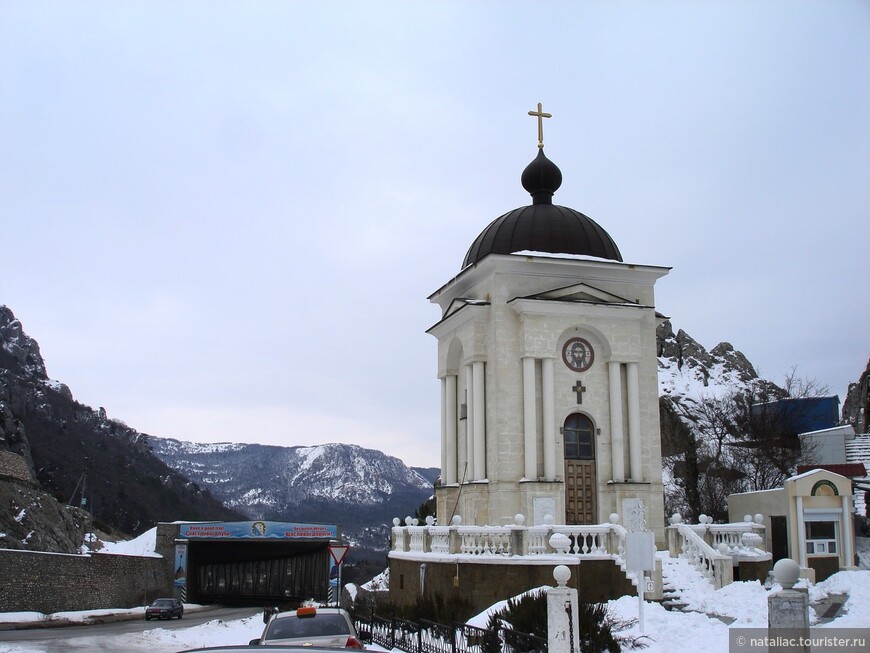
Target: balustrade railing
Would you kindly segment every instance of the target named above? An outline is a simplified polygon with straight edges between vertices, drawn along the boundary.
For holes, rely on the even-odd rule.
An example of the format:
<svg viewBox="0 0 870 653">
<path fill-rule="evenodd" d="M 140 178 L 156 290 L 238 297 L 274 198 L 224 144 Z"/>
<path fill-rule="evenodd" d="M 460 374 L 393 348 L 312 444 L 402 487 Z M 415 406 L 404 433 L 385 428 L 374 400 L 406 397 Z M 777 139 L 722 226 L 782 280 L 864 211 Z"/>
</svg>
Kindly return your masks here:
<svg viewBox="0 0 870 653">
<path fill-rule="evenodd" d="M 729 523 L 727 524 L 708 524 L 705 540 L 714 548 L 718 549 L 720 544 L 726 544 L 730 553 L 738 553 L 746 547 L 743 536 L 748 533 L 753 533 L 761 536 L 760 540 L 752 538 L 755 547 L 763 551 L 766 547 L 764 536 L 765 532 L 765 525 L 753 523 Z"/>
<path fill-rule="evenodd" d="M 710 546 L 693 528 L 685 524 L 678 524 L 677 529 L 680 539 L 681 557 L 686 558 L 718 589 L 732 582 L 733 578 L 732 560 L 730 556 L 721 554 Z"/>
<path fill-rule="evenodd" d="M 395 526 L 392 530 L 394 552 L 404 552 L 416 554 L 437 554 L 446 555 L 457 554 L 475 556 L 497 556 L 501 557 L 559 555 L 623 558 L 625 553 L 625 530 L 621 525 L 607 523 L 598 525 L 551 525 L 527 527 L 517 524 L 510 526 L 412 526 Z M 554 549 L 549 540 L 555 534 L 567 535 L 567 544 Z"/>
<path fill-rule="evenodd" d="M 450 531 L 449 527 L 433 526 L 429 528 L 430 544 L 430 551 L 433 553 L 450 553 Z"/>
<path fill-rule="evenodd" d="M 424 552 L 426 549 L 425 545 L 426 543 L 427 528 L 422 526 L 412 526 L 407 528 L 409 544 L 409 551 L 418 552 Z"/>
<path fill-rule="evenodd" d="M 460 526 L 456 528 L 460 538 L 460 552 L 464 554 L 477 555 L 512 555 L 511 546 L 511 527 L 488 527 Z"/>
</svg>

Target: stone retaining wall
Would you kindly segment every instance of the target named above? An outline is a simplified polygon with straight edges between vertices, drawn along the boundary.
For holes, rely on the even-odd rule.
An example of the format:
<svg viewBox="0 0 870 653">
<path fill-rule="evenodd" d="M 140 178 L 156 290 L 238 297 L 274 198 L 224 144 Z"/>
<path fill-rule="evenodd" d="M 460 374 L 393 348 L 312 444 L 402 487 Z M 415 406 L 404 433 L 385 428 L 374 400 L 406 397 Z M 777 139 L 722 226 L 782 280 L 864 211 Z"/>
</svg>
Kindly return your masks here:
<svg viewBox="0 0 870 653">
<path fill-rule="evenodd" d="M 167 561 L 163 558 L 102 554 L 76 555 L 10 550 L 0 550 L 0 612 L 34 611 L 44 613 L 64 611 L 116 608 L 128 608 L 145 605 L 158 596 L 172 596 L 171 575 L 167 573 Z"/>
<path fill-rule="evenodd" d="M 571 569 L 571 577 L 567 586 L 578 590 L 580 601 L 596 603 L 636 594 L 636 589 L 612 559 L 579 559 L 565 555 L 565 560 L 554 561 L 547 564 L 521 564 L 514 558 L 501 564 L 491 559 L 477 563 L 465 561 L 461 563 L 440 561 L 436 558 L 415 560 L 390 558 L 390 575 L 389 598 L 394 605 L 412 605 L 420 596 L 441 597 L 448 605 L 454 600 L 469 604 L 475 614 L 499 601 L 542 586 L 554 584 L 553 569 L 558 564 L 565 564 Z"/>
</svg>

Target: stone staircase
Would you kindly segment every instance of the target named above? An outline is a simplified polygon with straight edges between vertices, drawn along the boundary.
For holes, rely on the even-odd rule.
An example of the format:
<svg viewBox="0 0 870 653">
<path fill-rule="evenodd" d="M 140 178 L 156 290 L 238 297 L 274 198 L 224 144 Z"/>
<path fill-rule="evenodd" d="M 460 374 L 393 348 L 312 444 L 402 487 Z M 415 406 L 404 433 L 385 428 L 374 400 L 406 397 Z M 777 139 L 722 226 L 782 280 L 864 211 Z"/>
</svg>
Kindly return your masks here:
<svg viewBox="0 0 870 653">
<path fill-rule="evenodd" d="M 716 590 L 713 584 L 693 565 L 687 559 L 679 558 L 663 557 L 662 562 L 663 598 L 660 603 L 666 610 L 682 612 L 699 612 L 718 619 L 724 623 L 729 625 L 734 622 L 733 618 L 713 613 L 709 613 L 691 605 L 683 596 L 690 589 L 693 596 L 704 595 L 708 594 L 712 598 Z"/>
<path fill-rule="evenodd" d="M 663 578 L 663 598 L 660 603 L 665 609 L 669 611 L 688 612 L 687 608 L 688 604 L 682 599 L 682 588 L 678 587 L 679 582 L 674 574 L 668 572 L 673 570 L 673 564 L 668 564 L 673 559 L 667 558 L 663 560 L 662 576 Z M 701 577 L 700 571 L 697 577 Z"/>
</svg>

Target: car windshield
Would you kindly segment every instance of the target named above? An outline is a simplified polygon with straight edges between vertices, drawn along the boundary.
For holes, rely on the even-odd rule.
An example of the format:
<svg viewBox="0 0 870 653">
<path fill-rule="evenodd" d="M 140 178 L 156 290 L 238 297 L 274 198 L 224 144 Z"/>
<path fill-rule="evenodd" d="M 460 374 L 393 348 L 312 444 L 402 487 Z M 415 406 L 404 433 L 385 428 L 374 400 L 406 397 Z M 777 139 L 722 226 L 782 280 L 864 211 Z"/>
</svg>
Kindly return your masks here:
<svg viewBox="0 0 870 653">
<path fill-rule="evenodd" d="M 295 616 L 286 617 L 273 620 L 269 627 L 265 637 L 267 640 L 349 635 L 350 633 L 347 622 L 341 614 L 324 614 L 320 613 L 313 617 L 300 618 Z"/>
<path fill-rule="evenodd" d="M 159 607 L 172 607 L 174 601 L 170 599 L 159 599 L 154 602 L 153 605 Z"/>
</svg>

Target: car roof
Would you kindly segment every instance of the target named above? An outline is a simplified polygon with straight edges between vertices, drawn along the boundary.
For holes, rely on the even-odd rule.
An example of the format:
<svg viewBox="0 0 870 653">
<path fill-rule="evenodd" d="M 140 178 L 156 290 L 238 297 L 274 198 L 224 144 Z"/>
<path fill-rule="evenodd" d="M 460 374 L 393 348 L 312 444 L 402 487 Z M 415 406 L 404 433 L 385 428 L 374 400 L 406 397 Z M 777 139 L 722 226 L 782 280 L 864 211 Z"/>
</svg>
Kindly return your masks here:
<svg viewBox="0 0 870 653">
<path fill-rule="evenodd" d="M 318 615 L 320 613 L 331 614 L 348 614 L 344 609 L 332 607 L 318 607 L 314 609 Z M 279 612 L 273 617 L 276 619 L 291 617 L 296 617 L 298 610 L 293 611 Z M 311 608 L 299 608 L 303 610 L 307 611 Z"/>
<path fill-rule="evenodd" d="M 302 648 L 298 645 L 269 645 L 265 647 L 258 645 L 237 645 L 235 646 L 222 646 L 191 649 L 186 649 L 177 653 L 195 653 L 218 652 L 230 653 L 258 651 L 262 653 L 265 649 L 269 653 L 300 653 L 301 650 L 307 653 L 337 653 L 336 647 L 325 647 L 307 646 Z"/>
</svg>

